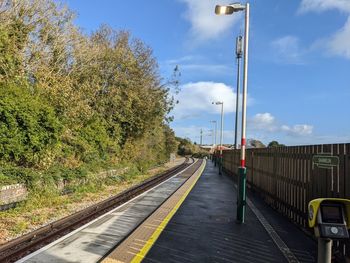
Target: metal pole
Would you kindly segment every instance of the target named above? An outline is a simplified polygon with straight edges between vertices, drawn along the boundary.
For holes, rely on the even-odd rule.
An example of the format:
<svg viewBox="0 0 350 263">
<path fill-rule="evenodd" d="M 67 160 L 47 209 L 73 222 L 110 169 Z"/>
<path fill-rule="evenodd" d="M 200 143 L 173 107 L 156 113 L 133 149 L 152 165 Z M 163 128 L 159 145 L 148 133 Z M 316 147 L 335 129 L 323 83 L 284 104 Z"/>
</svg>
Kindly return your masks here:
<svg viewBox="0 0 350 263">
<path fill-rule="evenodd" d="M 214 144 L 215 146 L 217 142 L 217 121 L 213 120 L 211 121 L 210 122 L 214 124 L 213 130 L 213 134 Z"/>
<path fill-rule="evenodd" d="M 215 122 L 215 145 L 217 145 L 217 121 L 213 121 Z"/>
<path fill-rule="evenodd" d="M 215 132 L 214 128 L 211 130 L 212 134 L 212 144 L 211 151 L 210 152 L 214 151 L 214 138 L 215 140 L 214 136 L 214 132 Z M 212 162 L 213 160 L 213 155 L 210 155 Z"/>
<path fill-rule="evenodd" d="M 242 114 L 242 130 L 241 137 L 242 135 L 241 142 L 241 158 L 240 166 L 238 169 L 238 176 L 239 174 L 238 183 L 238 196 L 237 217 L 237 221 L 243 224 L 245 219 L 246 197 L 246 166 L 245 159 L 246 137 L 246 113 L 247 91 L 248 67 L 248 55 L 249 33 L 249 19 L 250 7 L 249 3 L 246 3 L 245 10 L 245 24 L 244 47 L 244 60 L 243 83 L 243 91 Z"/>
<path fill-rule="evenodd" d="M 215 140 L 214 138 L 215 148 L 217 144 L 217 121 L 212 121 L 215 125 Z M 214 154 L 214 159 L 213 157 L 214 161 L 214 166 L 216 166 L 217 160 L 216 156 Z M 217 149 L 214 149 L 214 153 L 215 151 Z"/>
<path fill-rule="evenodd" d="M 223 138 L 223 114 L 224 114 L 223 110 L 224 102 L 221 102 L 221 126 L 220 143 L 220 159 L 219 170 L 219 174 L 222 174 L 222 164 L 223 158 L 222 154 Z"/>
<path fill-rule="evenodd" d="M 318 253 L 317 262 L 320 263 L 331 263 L 332 249 L 332 241 L 333 240 L 329 239 L 318 238 Z"/>
<path fill-rule="evenodd" d="M 240 61 L 242 54 L 241 52 L 242 48 L 241 46 L 242 36 L 238 36 L 236 40 L 236 49 L 237 67 L 237 78 L 236 97 L 236 103 L 235 130 L 235 142 L 234 140 L 235 149 L 238 149 L 238 143 L 237 139 L 238 135 L 238 122 L 239 106 L 239 102 L 240 84 Z"/>
<path fill-rule="evenodd" d="M 214 146 L 214 129 L 211 130 L 212 134 L 212 146 Z"/>
</svg>

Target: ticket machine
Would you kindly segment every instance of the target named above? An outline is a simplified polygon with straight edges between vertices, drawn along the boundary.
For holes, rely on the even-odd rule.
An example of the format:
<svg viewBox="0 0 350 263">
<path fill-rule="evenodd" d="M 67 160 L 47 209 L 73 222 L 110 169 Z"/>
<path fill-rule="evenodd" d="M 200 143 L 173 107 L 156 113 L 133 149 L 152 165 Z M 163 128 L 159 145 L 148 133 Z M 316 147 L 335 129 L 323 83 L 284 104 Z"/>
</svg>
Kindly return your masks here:
<svg viewBox="0 0 350 263">
<path fill-rule="evenodd" d="M 333 240 L 349 239 L 348 229 L 350 228 L 350 200 L 346 199 L 334 198 L 320 198 L 310 201 L 308 206 L 309 216 L 308 221 L 310 227 L 314 229 L 315 236 L 318 238 L 318 263 L 331 263 L 332 247 Z"/>
</svg>

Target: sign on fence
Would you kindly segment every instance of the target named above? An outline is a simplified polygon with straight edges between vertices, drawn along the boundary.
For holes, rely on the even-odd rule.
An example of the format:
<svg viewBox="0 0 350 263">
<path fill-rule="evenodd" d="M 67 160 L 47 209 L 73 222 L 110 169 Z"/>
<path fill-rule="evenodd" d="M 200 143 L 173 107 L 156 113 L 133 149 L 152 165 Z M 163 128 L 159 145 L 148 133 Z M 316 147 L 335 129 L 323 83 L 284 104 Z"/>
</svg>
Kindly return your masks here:
<svg viewBox="0 0 350 263">
<path fill-rule="evenodd" d="M 314 155 L 312 158 L 313 165 L 315 165 L 319 168 L 324 168 L 329 169 L 333 167 L 339 166 L 339 157 L 337 156 L 318 155 Z"/>
</svg>

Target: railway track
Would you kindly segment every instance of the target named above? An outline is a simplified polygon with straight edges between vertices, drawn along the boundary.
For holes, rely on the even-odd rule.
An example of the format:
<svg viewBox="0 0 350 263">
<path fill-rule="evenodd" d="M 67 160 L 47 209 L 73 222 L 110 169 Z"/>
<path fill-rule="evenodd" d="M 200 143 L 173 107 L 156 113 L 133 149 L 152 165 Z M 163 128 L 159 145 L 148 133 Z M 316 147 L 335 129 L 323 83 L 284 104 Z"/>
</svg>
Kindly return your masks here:
<svg viewBox="0 0 350 263">
<path fill-rule="evenodd" d="M 126 190 L 116 195 L 98 203 L 73 214 L 51 223 L 36 230 L 6 243 L 0 246 L 0 262 L 13 262 L 42 247 L 48 244 L 72 231 L 105 213 L 139 195 L 164 181 L 188 167 L 193 162 L 193 158 L 186 158 L 185 162 L 169 170 L 150 178 L 145 181 Z"/>
</svg>

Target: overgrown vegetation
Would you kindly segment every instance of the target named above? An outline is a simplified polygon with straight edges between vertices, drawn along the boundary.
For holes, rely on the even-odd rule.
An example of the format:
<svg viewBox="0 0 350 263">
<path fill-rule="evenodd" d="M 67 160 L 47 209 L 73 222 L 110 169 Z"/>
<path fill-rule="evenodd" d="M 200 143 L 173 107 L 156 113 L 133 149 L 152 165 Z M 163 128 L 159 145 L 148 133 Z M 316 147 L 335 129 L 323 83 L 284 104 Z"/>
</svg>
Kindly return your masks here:
<svg viewBox="0 0 350 263">
<path fill-rule="evenodd" d="M 73 22 L 74 13 L 52 0 L 0 0 L 0 167 L 0 184 L 15 182 L 22 182 L 33 188 L 41 189 L 52 186 L 63 180 L 81 182 L 93 181 L 90 174 L 106 168 L 128 166 L 132 170 L 141 171 L 167 160 L 172 152 L 176 151 L 177 145 L 173 131 L 168 126 L 168 115 L 174 104 L 169 95 L 169 86 L 173 82 L 163 83 L 159 75 L 157 63 L 152 54 L 152 50 L 140 40 L 132 37 L 129 32 L 116 31 L 108 26 L 104 25 L 90 35 L 85 35 Z"/>
<path fill-rule="evenodd" d="M 178 147 L 177 154 L 181 156 L 192 156 L 196 158 L 201 158 L 208 157 L 209 155 L 208 151 L 201 149 L 198 145 L 194 143 L 194 145 L 189 139 L 185 138 L 176 137 L 176 139 L 178 143 Z"/>
<path fill-rule="evenodd" d="M 284 147 L 287 145 L 281 144 L 277 141 L 271 141 L 268 145 L 267 147 L 273 147 L 271 148 L 276 147 Z"/>
</svg>

